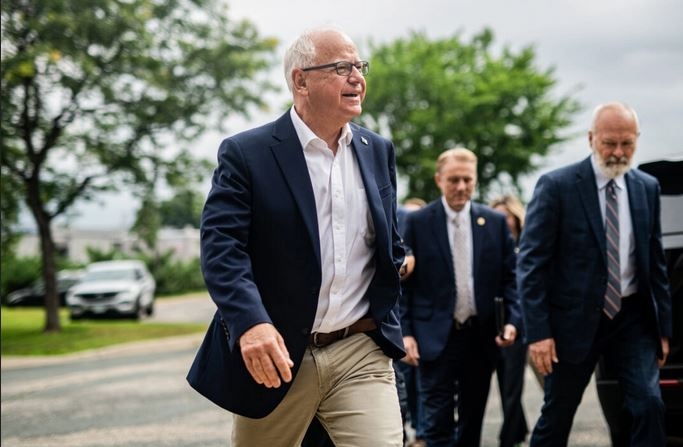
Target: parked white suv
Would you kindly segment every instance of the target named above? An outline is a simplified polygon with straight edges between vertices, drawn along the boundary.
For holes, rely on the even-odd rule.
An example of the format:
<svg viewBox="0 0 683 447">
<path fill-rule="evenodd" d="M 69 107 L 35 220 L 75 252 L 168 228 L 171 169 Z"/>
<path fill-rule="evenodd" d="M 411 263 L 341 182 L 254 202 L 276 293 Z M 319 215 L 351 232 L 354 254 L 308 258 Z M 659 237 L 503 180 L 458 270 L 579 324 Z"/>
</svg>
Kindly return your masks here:
<svg viewBox="0 0 683 447">
<path fill-rule="evenodd" d="M 67 293 L 66 300 L 71 319 L 78 319 L 87 314 L 100 315 L 113 313 L 138 319 L 144 314 L 150 315 L 154 312 L 155 289 L 155 281 L 143 262 L 135 260 L 122 260 L 118 261 L 95 262 L 87 266 L 85 274 L 79 283 L 71 288 Z"/>
</svg>

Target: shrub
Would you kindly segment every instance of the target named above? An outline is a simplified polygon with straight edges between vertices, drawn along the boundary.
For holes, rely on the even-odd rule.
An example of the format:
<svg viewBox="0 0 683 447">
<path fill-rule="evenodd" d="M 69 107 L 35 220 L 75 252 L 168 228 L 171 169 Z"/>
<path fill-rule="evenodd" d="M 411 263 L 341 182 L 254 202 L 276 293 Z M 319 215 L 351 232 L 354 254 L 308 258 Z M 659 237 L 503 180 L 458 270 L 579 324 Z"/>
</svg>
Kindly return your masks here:
<svg viewBox="0 0 683 447">
<path fill-rule="evenodd" d="M 0 295 L 4 304 L 7 294 L 15 290 L 29 286 L 40 277 L 42 269 L 41 261 L 41 257 L 12 257 L 11 259 L 3 260 L 1 265 L 2 273 L 0 276 Z"/>
</svg>

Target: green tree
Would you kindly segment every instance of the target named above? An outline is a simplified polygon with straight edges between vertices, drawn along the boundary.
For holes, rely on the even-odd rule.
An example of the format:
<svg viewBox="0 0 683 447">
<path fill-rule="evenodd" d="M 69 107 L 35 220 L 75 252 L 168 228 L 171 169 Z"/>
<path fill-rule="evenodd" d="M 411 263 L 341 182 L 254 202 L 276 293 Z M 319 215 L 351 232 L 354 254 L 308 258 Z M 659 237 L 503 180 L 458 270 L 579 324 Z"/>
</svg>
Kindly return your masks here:
<svg viewBox="0 0 683 447">
<path fill-rule="evenodd" d="M 195 190 L 200 182 L 208 176 L 214 164 L 208 160 L 196 160 L 186 153 L 180 153 L 169 163 L 160 159 L 154 163 L 150 182 L 144 185 L 141 192 L 141 205 L 136 214 L 136 219 L 131 229 L 144 243 L 149 252 L 155 257 L 159 255 L 156 249 L 158 232 L 162 226 L 168 226 L 180 228 L 188 224 L 198 228 L 200 215 L 204 197 Z M 163 202 L 158 201 L 156 190 L 162 174 L 164 175 L 163 182 L 173 192 L 173 198 Z"/>
<path fill-rule="evenodd" d="M 480 198 L 485 198 L 496 181 L 501 188 L 519 190 L 519 177 L 537 169 L 539 161 L 555 143 L 568 139 L 560 133 L 570 122 L 571 116 L 579 110 L 579 104 L 568 96 L 559 96 L 551 92 L 556 83 L 551 69 L 541 71 L 534 66 L 534 50 L 529 46 L 515 53 L 505 46 L 498 57 L 492 51 L 493 33 L 487 29 L 463 43 L 458 35 L 446 39 L 430 40 L 422 33 L 414 32 L 407 38 L 376 46 L 371 43 L 371 70 L 367 79 L 369 93 L 364 102 L 361 121 L 368 126 L 390 135 L 396 146 L 398 171 L 409 180 L 409 195 L 432 199 L 439 195 L 433 180 L 435 161 L 439 153 L 451 147 L 463 146 L 474 151 L 479 158 L 478 173 Z"/>
<path fill-rule="evenodd" d="M 177 191 L 175 195 L 171 198 L 161 202 L 159 210 L 161 217 L 161 222 L 162 226 L 177 228 L 183 228 L 187 226 L 191 226 L 195 228 L 199 228 L 200 219 L 205 197 L 204 195 L 194 190 L 187 189 Z"/>
<path fill-rule="evenodd" d="M 5 271 L 2 267 L 14 257 L 14 247 L 17 241 L 18 237 L 14 229 L 19 217 L 21 199 L 18 195 L 17 192 L 21 186 L 13 176 L 11 176 L 4 166 L 0 166 L 0 205 L 0 271 Z"/>
<path fill-rule="evenodd" d="M 231 113 L 247 116 L 254 107 L 265 107 L 263 95 L 277 89 L 267 80 L 277 41 L 271 38 L 261 38 L 251 22 L 230 20 L 224 2 L 217 0 L 8 0 L 2 2 L 2 120 L 2 173 L 10 176 L 19 188 L 16 192 L 33 216 L 41 240 L 42 270 L 46 286 L 46 331 L 60 331 L 55 274 L 55 247 L 51 230 L 53 220 L 71 208 L 77 200 L 91 200 L 100 191 L 120 189 L 123 185 L 141 185 L 141 196 L 146 197 L 155 182 L 172 174 L 180 155 L 188 153 L 182 145 L 194 140 L 206 128 L 223 129 L 226 117 Z"/>
</svg>

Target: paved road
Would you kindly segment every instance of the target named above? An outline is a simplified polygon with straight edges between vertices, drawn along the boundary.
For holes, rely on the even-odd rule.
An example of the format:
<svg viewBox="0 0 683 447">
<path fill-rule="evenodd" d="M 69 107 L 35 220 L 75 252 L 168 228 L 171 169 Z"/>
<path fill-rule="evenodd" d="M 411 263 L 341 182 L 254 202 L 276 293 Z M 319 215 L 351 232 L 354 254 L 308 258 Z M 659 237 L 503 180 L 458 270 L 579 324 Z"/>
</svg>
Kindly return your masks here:
<svg viewBox="0 0 683 447">
<path fill-rule="evenodd" d="M 124 446 L 147 447 L 229 447 L 230 414 L 216 407 L 191 390 L 184 379 L 201 337 L 194 335 L 124 345 L 91 352 L 59 357 L 31 359 L 3 358 L 1 376 L 1 442 L 3 447 L 115 447 Z M 571 446 L 608 447 L 609 443 L 604 421 L 592 384 L 578 412 L 570 441 Z M 159 300 L 154 321 L 176 321 L 180 314 L 193 321 L 209 321 L 214 309 L 208 298 L 199 297 L 179 300 Z M 484 427 L 483 446 L 496 446 L 501 419 L 497 389 L 492 388 Z M 531 372 L 527 370 L 524 402 L 529 421 L 535 421 L 541 399 L 540 390 Z"/>
</svg>

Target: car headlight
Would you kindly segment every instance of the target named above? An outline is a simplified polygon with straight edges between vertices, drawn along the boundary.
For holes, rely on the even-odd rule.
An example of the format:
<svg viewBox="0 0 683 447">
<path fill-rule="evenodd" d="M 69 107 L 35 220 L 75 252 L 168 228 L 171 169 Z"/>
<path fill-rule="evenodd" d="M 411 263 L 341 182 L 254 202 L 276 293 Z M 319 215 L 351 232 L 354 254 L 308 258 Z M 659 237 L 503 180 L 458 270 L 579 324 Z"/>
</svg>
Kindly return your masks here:
<svg viewBox="0 0 683 447">
<path fill-rule="evenodd" d="M 135 300 L 138 296 L 140 291 L 136 288 L 132 288 L 134 289 L 130 289 L 119 292 L 117 296 L 118 299 L 124 301 L 131 301 Z"/>
</svg>

